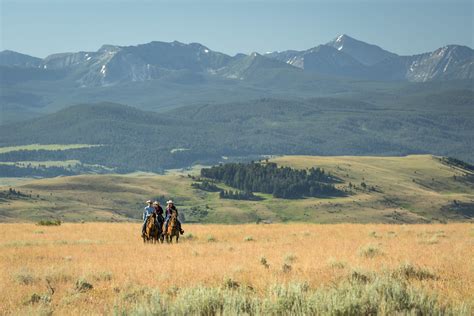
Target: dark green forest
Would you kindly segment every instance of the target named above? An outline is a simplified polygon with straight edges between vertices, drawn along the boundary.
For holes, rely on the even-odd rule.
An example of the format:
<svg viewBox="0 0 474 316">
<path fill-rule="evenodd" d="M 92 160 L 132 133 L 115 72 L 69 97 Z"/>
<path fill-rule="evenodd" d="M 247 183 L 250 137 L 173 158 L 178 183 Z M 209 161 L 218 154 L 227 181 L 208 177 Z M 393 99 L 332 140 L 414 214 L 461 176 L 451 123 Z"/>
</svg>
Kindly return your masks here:
<svg viewBox="0 0 474 316">
<path fill-rule="evenodd" d="M 212 192 L 218 192 L 222 190 L 216 185 L 215 184 L 205 180 L 201 182 L 195 182 L 191 184 L 192 187 L 198 189 L 205 191 Z"/>
<path fill-rule="evenodd" d="M 222 199 L 227 199 L 242 200 L 257 201 L 262 200 L 262 198 L 258 196 L 257 196 L 251 192 L 247 191 L 239 191 L 227 190 L 224 190 L 220 191 L 219 196 Z"/>
<path fill-rule="evenodd" d="M 211 164 L 227 161 L 249 161 L 267 155 L 297 154 L 312 155 L 371 155 L 398 156 L 410 154 L 430 154 L 453 157 L 472 163 L 474 146 L 473 91 L 466 89 L 433 91 L 437 83 L 428 85 L 408 85 L 390 93 L 360 95 L 303 99 L 286 99 L 262 98 L 251 101 L 187 106 L 161 113 L 141 111 L 136 108 L 112 103 L 84 104 L 74 106 L 22 123 L 19 129 L 17 124 L 0 126 L 0 146 L 8 146 L 32 144 L 83 144 L 102 145 L 97 147 L 54 151 L 45 150 L 29 151 L 13 151 L 0 154 L 0 162 L 62 160 L 79 160 L 85 164 L 95 164 L 112 168 L 116 172 L 144 171 L 161 172 L 165 169 L 185 167 L 196 163 Z"/>
<path fill-rule="evenodd" d="M 323 170 L 318 168 L 313 168 L 306 170 L 298 170 L 287 167 L 279 167 L 274 163 L 255 163 L 253 162 L 248 164 L 236 163 L 223 164 L 209 168 L 205 168 L 201 169 L 201 177 L 217 180 L 245 192 L 259 192 L 271 194 L 275 197 L 289 199 L 307 197 L 320 197 L 341 196 L 345 194 L 334 187 L 333 183 L 338 182 L 338 179 L 328 174 Z"/>
</svg>

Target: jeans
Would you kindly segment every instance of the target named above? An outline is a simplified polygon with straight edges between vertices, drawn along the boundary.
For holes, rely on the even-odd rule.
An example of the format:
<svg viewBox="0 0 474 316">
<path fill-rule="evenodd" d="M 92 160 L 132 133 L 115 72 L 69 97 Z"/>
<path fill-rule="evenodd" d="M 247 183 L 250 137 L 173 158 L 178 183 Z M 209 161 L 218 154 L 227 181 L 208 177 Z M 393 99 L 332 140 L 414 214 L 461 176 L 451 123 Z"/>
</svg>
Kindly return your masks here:
<svg viewBox="0 0 474 316">
<path fill-rule="evenodd" d="M 145 219 L 142 226 L 142 234 L 146 233 L 145 232 L 146 227 L 147 219 Z"/>
<path fill-rule="evenodd" d="M 168 223 L 171 217 L 170 215 L 166 215 L 164 222 L 164 229 L 165 233 L 168 227 Z"/>
</svg>

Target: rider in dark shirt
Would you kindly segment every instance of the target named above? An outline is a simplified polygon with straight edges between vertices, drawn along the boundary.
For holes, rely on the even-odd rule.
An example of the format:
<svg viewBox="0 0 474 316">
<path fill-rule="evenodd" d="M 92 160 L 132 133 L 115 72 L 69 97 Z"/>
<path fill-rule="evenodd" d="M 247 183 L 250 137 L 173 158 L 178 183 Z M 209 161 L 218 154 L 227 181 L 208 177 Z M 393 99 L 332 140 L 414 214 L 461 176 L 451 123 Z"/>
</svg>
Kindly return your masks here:
<svg viewBox="0 0 474 316">
<path fill-rule="evenodd" d="M 165 231 L 167 230 L 169 221 L 171 217 L 172 212 L 175 211 L 176 213 L 177 218 L 178 216 L 178 211 L 174 204 L 175 203 L 171 200 L 170 200 L 168 201 L 167 202 L 166 214 L 165 223 Z M 181 224 L 178 218 L 177 219 L 178 231 L 179 229 L 181 235 L 182 233 L 183 235 L 184 231 L 181 226 Z"/>
<path fill-rule="evenodd" d="M 155 201 L 153 204 L 154 210 L 155 208 L 156 219 L 156 223 L 157 225 L 161 225 L 164 221 L 163 214 L 163 210 L 158 201 Z"/>
</svg>

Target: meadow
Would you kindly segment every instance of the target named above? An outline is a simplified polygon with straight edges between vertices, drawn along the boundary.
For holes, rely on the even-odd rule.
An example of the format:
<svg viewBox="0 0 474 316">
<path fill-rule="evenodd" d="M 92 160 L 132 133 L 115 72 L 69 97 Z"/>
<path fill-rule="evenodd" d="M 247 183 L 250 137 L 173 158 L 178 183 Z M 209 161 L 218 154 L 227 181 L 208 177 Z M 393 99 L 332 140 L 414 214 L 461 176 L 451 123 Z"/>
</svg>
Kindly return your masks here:
<svg viewBox="0 0 474 316">
<path fill-rule="evenodd" d="M 58 219 L 71 222 L 90 221 L 128 221 L 140 218 L 146 199 L 158 199 L 163 203 L 170 198 L 176 201 L 179 209 L 188 222 L 203 223 L 225 223 L 232 224 L 262 221 L 281 222 L 298 221 L 320 223 L 419 223 L 455 221 L 471 221 L 474 202 L 474 194 L 471 171 L 444 164 L 439 157 L 428 155 L 412 155 L 404 157 L 306 156 L 283 156 L 270 159 L 278 164 L 298 168 L 320 167 L 341 179 L 337 187 L 350 193 L 345 197 L 329 198 L 281 199 L 256 192 L 263 200 L 253 201 L 219 199 L 219 192 L 207 192 L 192 187 L 193 179 L 187 175 L 198 176 L 202 165 L 192 169 L 172 170 L 163 175 L 138 172 L 124 175 L 110 174 L 91 174 L 41 179 L 0 178 L 0 222 L 37 221 L 44 219 Z M 7 192 L 11 187 L 32 197 L 12 198 L 6 197 L 2 199 L 1 192 Z M 218 184 L 221 189 L 230 189 L 222 184 Z"/>
<path fill-rule="evenodd" d="M 52 314 L 174 314 L 178 315 L 191 314 L 211 315 L 220 314 L 376 314 L 410 313 L 468 315 L 473 313 L 474 295 L 474 246 L 474 227 L 469 223 L 396 225 L 388 224 L 272 224 L 216 225 L 184 224 L 185 234 L 178 244 L 144 244 L 139 237 L 140 224 L 136 223 L 66 223 L 59 226 L 42 226 L 29 223 L 0 224 L 0 315 Z"/>
<path fill-rule="evenodd" d="M 41 144 L 31 144 L 29 145 L 10 146 L 6 147 L 0 147 L 0 153 L 5 153 L 22 150 L 23 151 L 48 150 L 65 150 L 85 148 L 88 148 L 100 146 L 102 145 L 80 144 L 47 144 L 49 145 Z"/>
</svg>

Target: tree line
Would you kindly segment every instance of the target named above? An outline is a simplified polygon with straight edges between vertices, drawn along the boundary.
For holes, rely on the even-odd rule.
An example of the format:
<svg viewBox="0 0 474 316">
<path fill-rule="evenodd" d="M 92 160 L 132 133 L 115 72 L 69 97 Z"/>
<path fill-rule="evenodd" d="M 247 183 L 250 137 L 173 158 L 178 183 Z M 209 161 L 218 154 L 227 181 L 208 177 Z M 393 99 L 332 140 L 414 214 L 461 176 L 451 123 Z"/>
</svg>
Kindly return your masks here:
<svg viewBox="0 0 474 316">
<path fill-rule="evenodd" d="M 220 191 L 219 196 L 221 199 L 225 199 L 244 200 L 257 201 L 262 200 L 262 198 L 253 194 L 252 192 L 246 191 L 239 191 L 228 190 L 224 190 Z"/>
<path fill-rule="evenodd" d="M 323 197 L 338 196 L 344 195 L 344 193 L 336 188 L 333 184 L 339 180 L 327 173 L 322 169 L 318 168 L 312 168 L 304 170 L 299 170 L 286 167 L 279 167 L 274 163 L 257 163 L 253 162 L 248 164 L 238 163 L 223 164 L 209 168 L 204 168 L 200 171 L 202 177 L 213 179 L 224 182 L 227 185 L 238 189 L 245 192 L 259 192 L 272 194 L 274 197 L 281 198 Z"/>
<path fill-rule="evenodd" d="M 78 174 L 78 172 L 73 171 L 63 167 L 54 166 L 48 167 L 34 167 L 30 166 L 24 167 L 19 167 L 14 165 L 0 164 L 0 174 L 4 177 L 42 177 L 46 178 L 60 176 L 69 176 Z"/>
<path fill-rule="evenodd" d="M 208 181 L 205 180 L 200 183 L 199 182 L 195 182 L 191 184 L 192 187 L 198 189 L 205 191 L 212 192 L 217 192 L 221 191 L 221 188 L 220 188 L 214 184 Z"/>
</svg>

